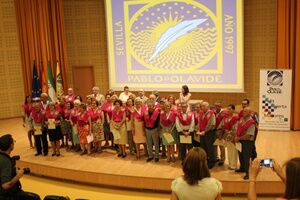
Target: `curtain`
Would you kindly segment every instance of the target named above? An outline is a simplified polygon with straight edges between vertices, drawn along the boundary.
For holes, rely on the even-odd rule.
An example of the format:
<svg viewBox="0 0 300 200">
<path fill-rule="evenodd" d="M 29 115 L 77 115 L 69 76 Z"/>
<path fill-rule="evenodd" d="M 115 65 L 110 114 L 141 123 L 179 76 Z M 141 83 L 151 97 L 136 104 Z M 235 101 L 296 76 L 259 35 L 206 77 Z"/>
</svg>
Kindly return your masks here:
<svg viewBox="0 0 300 200">
<path fill-rule="evenodd" d="M 39 73 L 42 85 L 42 91 L 47 92 L 47 66 L 50 61 L 54 77 L 56 74 L 56 63 L 59 62 L 61 69 L 64 91 L 67 87 L 67 76 L 66 78 L 67 61 L 66 42 L 63 23 L 63 5 L 62 0 L 15 0 L 15 5 L 18 31 L 21 54 L 22 69 L 24 80 L 24 86 L 25 94 L 31 94 L 32 68 L 34 62 L 36 63 Z"/>
<path fill-rule="evenodd" d="M 292 83 L 292 112 L 291 116 L 292 120 L 291 122 L 291 126 L 293 130 L 300 130 L 300 84 L 299 86 L 300 78 L 300 1 L 296 0 L 278 0 L 277 17 L 277 59 L 276 63 L 278 68 L 292 69 L 293 76 Z"/>
</svg>

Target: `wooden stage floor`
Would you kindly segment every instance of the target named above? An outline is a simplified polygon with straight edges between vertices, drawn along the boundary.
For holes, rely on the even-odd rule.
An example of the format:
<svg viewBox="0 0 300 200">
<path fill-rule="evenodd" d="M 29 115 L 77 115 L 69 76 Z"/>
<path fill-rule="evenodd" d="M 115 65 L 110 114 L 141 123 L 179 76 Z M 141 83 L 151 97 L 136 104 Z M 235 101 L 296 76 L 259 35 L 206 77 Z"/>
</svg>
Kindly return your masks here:
<svg viewBox="0 0 300 200">
<path fill-rule="evenodd" d="M 146 163 L 143 157 L 139 160 L 135 160 L 135 156 L 129 155 L 123 159 L 117 157 L 114 151 L 110 150 L 105 150 L 100 154 L 94 154 L 90 156 L 81 156 L 77 153 L 73 152 L 68 152 L 63 148 L 61 152 L 62 156 L 56 157 L 51 157 L 51 149 L 48 150 L 50 155 L 34 157 L 35 150 L 29 148 L 26 131 L 22 126 L 22 122 L 21 118 L 10 119 L 0 120 L 0 134 L 9 133 L 13 135 L 16 140 L 15 149 L 12 155 L 20 155 L 22 160 L 18 161 L 18 167 L 30 167 L 32 174 L 89 184 L 137 189 L 147 189 L 161 191 L 170 191 L 171 181 L 182 174 L 181 165 L 179 161 L 171 164 L 162 159 L 157 163 L 152 162 Z M 300 156 L 300 132 L 274 132 L 260 131 L 257 140 L 257 149 L 259 158 L 272 158 L 281 164 L 293 157 Z M 243 174 L 239 174 L 227 169 L 226 163 L 223 167 L 216 166 L 211 171 L 212 176 L 221 181 L 223 185 L 223 193 L 247 193 L 248 187 L 248 181 L 242 180 Z M 274 172 L 270 169 L 263 169 L 259 175 L 257 186 L 257 192 L 261 194 L 278 194 L 283 192 L 283 185 Z"/>
</svg>

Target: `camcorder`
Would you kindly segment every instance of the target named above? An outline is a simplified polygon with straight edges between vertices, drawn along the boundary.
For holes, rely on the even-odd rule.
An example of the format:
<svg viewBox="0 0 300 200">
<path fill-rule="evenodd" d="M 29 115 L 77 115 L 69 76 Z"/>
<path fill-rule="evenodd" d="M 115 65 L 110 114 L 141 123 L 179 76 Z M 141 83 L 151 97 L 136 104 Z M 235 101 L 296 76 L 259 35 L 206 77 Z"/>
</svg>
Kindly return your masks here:
<svg viewBox="0 0 300 200">
<path fill-rule="evenodd" d="M 15 168 L 16 165 L 16 161 L 20 160 L 20 156 L 18 155 L 14 156 L 10 159 L 12 160 L 12 164 Z M 30 174 L 30 168 L 23 168 L 24 175 L 25 174 Z"/>
</svg>

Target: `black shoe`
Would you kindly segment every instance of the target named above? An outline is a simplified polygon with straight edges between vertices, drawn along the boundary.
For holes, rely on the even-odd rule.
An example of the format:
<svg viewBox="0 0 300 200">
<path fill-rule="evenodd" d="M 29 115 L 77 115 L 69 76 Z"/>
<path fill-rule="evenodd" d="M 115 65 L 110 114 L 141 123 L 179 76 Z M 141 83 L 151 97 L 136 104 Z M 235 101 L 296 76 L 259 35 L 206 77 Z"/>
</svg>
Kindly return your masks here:
<svg viewBox="0 0 300 200">
<path fill-rule="evenodd" d="M 36 153 L 35 156 L 37 156 L 41 155 L 41 153 Z"/>
<path fill-rule="evenodd" d="M 224 161 L 220 161 L 218 164 L 219 166 L 223 166 L 224 165 Z"/>
<path fill-rule="evenodd" d="M 249 175 L 246 174 L 243 178 L 244 180 L 248 180 L 249 179 Z"/>
<path fill-rule="evenodd" d="M 121 152 L 119 155 L 118 153 L 118 157 L 122 157 L 122 156 Z"/>
<path fill-rule="evenodd" d="M 155 162 L 159 162 L 159 158 L 155 158 Z"/>
<path fill-rule="evenodd" d="M 56 153 L 52 153 L 52 156 L 56 156 Z"/>
<path fill-rule="evenodd" d="M 208 165 L 208 168 L 211 169 L 215 166 L 213 165 Z"/>
<path fill-rule="evenodd" d="M 57 153 L 56 156 L 59 157 L 60 155 L 60 153 Z"/>
<path fill-rule="evenodd" d="M 123 153 L 122 158 L 125 158 L 127 155 L 128 154 L 124 154 Z"/>
<path fill-rule="evenodd" d="M 245 171 L 241 169 L 237 169 L 237 170 L 234 171 L 238 173 L 243 173 Z"/>
<path fill-rule="evenodd" d="M 45 156 L 46 156 L 49 154 L 47 153 L 42 154 Z"/>
<path fill-rule="evenodd" d="M 146 159 L 146 162 L 149 162 L 153 160 L 153 157 L 150 157 Z"/>
</svg>

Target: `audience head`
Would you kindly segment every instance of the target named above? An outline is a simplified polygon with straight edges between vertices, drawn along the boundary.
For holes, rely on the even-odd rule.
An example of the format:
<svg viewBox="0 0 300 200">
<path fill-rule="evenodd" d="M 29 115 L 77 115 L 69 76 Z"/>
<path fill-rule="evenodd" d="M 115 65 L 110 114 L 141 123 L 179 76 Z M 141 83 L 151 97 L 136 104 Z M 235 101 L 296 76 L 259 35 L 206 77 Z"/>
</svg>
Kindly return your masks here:
<svg viewBox="0 0 300 200">
<path fill-rule="evenodd" d="M 51 102 L 48 104 L 50 111 L 55 111 L 56 110 L 56 106 L 54 102 Z"/>
<path fill-rule="evenodd" d="M 159 92 L 157 90 L 153 90 L 152 94 L 156 95 L 154 96 L 157 97 L 159 96 Z"/>
<path fill-rule="evenodd" d="M 80 104 L 81 106 L 81 101 L 79 99 L 75 99 L 77 100 L 74 100 L 74 106 L 75 108 L 79 108 Z"/>
<path fill-rule="evenodd" d="M 91 104 L 92 108 L 95 108 L 99 106 L 99 104 L 97 100 L 93 98 L 91 101 Z"/>
<path fill-rule="evenodd" d="M 285 188 L 284 198 L 289 199 L 300 199 L 300 157 L 296 157 L 298 158 L 294 158 L 288 161 L 285 166 L 286 180 L 286 190 Z"/>
<path fill-rule="evenodd" d="M 11 151 L 14 149 L 14 140 L 11 134 L 6 134 L 0 137 L 0 150 L 4 152 Z"/>
<path fill-rule="evenodd" d="M 182 88 L 182 93 L 185 97 L 189 92 L 189 89 L 187 85 L 183 85 Z"/>
<path fill-rule="evenodd" d="M 168 113 L 171 109 L 171 103 L 167 101 L 164 103 L 164 111 Z"/>
<path fill-rule="evenodd" d="M 190 185 L 194 185 L 198 183 L 198 181 L 202 180 L 203 178 L 210 177 L 210 173 L 207 164 L 207 157 L 205 152 L 202 148 L 196 147 L 197 148 L 192 148 L 188 153 L 186 157 L 183 162 L 183 164 L 184 180 Z"/>
<path fill-rule="evenodd" d="M 75 100 L 80 100 L 78 101 L 82 102 L 82 97 L 79 95 L 78 94 L 75 98 Z"/>
<path fill-rule="evenodd" d="M 71 101 L 67 101 L 69 102 L 66 102 L 66 105 L 67 109 L 73 109 L 74 105 L 75 104 Z"/>
</svg>

